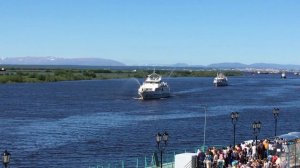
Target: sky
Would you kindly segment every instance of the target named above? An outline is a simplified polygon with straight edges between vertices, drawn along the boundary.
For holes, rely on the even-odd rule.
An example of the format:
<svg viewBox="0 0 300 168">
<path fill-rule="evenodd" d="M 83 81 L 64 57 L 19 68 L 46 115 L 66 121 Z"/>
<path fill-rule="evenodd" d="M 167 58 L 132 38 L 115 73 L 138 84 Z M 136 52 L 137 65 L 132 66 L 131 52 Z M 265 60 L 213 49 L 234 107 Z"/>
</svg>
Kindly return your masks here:
<svg viewBox="0 0 300 168">
<path fill-rule="evenodd" d="M 257 63 L 300 64 L 300 0 L 294 0 L 8 0 L 0 0 L 0 57 L 49 56 L 68 58 L 82 58 L 86 57 L 112 59 L 129 65 L 166 64 L 185 63 L 191 65 L 208 65 L 213 63 L 236 62 L 247 64 Z"/>
</svg>

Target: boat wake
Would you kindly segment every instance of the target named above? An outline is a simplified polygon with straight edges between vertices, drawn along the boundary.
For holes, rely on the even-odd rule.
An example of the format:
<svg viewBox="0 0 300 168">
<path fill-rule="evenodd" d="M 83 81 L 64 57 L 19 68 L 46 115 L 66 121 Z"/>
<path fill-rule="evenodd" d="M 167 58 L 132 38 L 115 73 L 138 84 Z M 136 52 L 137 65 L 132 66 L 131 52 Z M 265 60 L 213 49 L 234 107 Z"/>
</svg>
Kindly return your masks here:
<svg viewBox="0 0 300 168">
<path fill-rule="evenodd" d="M 133 97 L 133 99 L 138 100 L 143 100 L 143 98 L 141 97 Z M 160 99 L 168 99 L 169 97 L 173 97 L 172 96 L 171 94 L 168 98 L 157 98 Z M 156 99 L 151 99 L 154 100 Z"/>
<path fill-rule="evenodd" d="M 195 93 L 203 91 L 209 90 L 209 88 L 197 88 L 195 89 L 184 90 L 180 91 L 174 92 L 175 95 L 180 95 L 184 94 Z"/>
</svg>

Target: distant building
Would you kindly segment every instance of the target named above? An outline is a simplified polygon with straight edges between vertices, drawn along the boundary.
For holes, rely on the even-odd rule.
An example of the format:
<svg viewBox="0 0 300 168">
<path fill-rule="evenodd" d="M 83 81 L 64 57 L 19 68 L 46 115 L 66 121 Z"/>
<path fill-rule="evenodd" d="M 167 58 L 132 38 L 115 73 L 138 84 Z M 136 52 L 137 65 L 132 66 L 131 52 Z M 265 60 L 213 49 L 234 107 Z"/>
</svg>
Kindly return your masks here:
<svg viewBox="0 0 300 168">
<path fill-rule="evenodd" d="M 5 75 L 6 71 L 5 73 L 6 69 L 2 67 L 0 69 L 0 73 L 1 77 L 3 75 Z"/>
</svg>

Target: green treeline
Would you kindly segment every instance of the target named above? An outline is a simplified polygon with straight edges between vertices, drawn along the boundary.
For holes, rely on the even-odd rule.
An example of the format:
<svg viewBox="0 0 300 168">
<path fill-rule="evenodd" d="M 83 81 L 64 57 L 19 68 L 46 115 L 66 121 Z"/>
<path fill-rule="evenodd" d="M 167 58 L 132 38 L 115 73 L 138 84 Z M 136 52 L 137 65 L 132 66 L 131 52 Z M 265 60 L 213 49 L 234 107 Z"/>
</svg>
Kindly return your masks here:
<svg viewBox="0 0 300 168">
<path fill-rule="evenodd" d="M 215 77 L 219 71 L 213 71 L 203 70 L 199 71 L 183 70 L 170 71 L 168 70 L 157 70 L 154 72 L 161 75 L 164 77 Z M 143 78 L 147 76 L 148 74 L 153 73 L 153 71 L 149 71 L 143 70 L 141 71 L 137 71 L 134 75 L 133 77 L 138 78 Z M 227 76 L 239 76 L 243 75 L 243 72 L 239 71 L 222 71 L 223 74 Z"/>
<path fill-rule="evenodd" d="M 130 70 L 118 70 L 96 69 L 87 70 L 73 69 L 20 69 L 12 68 L 5 71 L 0 71 L 0 83 L 19 83 L 28 82 L 26 83 L 33 82 L 50 82 L 65 81 L 82 80 L 105 79 L 132 78 L 145 78 L 149 74 L 153 73 L 153 70 L 138 70 L 134 71 Z M 206 71 L 200 70 L 202 71 L 180 70 L 173 71 L 167 70 L 156 70 L 155 72 L 165 77 L 215 77 L 218 71 Z M 239 71 L 222 71 L 227 76 L 240 76 L 244 74 Z"/>
</svg>

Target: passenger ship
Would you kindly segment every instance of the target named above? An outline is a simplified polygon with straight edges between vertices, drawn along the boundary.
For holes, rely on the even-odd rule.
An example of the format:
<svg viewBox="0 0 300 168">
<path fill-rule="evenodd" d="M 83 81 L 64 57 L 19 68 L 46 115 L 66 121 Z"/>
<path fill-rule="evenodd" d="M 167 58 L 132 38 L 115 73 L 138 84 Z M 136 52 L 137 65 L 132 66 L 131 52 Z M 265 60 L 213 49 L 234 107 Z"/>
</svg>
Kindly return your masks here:
<svg viewBox="0 0 300 168">
<path fill-rule="evenodd" d="M 226 76 L 222 73 L 218 73 L 216 77 L 215 77 L 213 82 L 214 86 L 227 86 L 228 84 L 228 80 Z"/>
<path fill-rule="evenodd" d="M 170 96 L 170 89 L 167 83 L 161 81 L 161 76 L 155 73 L 155 70 L 152 74 L 148 75 L 146 79 L 140 87 L 139 86 L 138 93 L 142 99 L 153 99 L 166 98 Z"/>
</svg>

